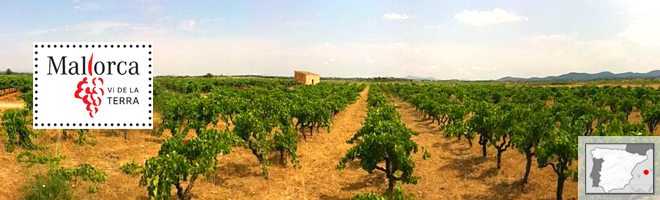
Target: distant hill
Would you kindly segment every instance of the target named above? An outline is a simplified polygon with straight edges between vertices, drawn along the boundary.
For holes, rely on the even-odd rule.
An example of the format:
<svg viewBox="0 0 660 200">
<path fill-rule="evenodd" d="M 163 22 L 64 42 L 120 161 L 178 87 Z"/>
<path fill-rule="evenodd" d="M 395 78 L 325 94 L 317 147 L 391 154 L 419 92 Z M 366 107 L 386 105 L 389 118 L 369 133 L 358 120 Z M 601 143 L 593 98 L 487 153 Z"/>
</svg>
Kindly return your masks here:
<svg viewBox="0 0 660 200">
<path fill-rule="evenodd" d="M 545 81 L 589 81 L 593 80 L 616 79 L 634 79 L 638 78 L 649 79 L 660 78 L 660 70 L 654 70 L 647 73 L 642 73 L 628 72 L 616 74 L 608 71 L 597 73 L 592 74 L 588 73 L 581 73 L 573 72 L 557 76 L 550 76 L 541 78 L 539 77 L 526 78 L 510 77 L 509 76 L 498 79 L 498 81 L 518 81 L 522 82 Z"/>
<path fill-rule="evenodd" d="M 437 80 L 433 77 L 424 77 L 412 76 L 408 75 L 410 76 L 403 77 L 403 79 L 416 80 Z"/>
</svg>

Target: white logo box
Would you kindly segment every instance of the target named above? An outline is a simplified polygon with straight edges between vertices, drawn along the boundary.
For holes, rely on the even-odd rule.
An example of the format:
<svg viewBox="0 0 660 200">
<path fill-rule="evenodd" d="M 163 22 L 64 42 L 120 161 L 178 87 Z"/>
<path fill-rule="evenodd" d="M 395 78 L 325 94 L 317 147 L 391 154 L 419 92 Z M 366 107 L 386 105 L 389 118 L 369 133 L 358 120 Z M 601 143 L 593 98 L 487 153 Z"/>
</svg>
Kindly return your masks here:
<svg viewBox="0 0 660 200">
<path fill-rule="evenodd" d="M 49 42 L 34 42 L 33 47 L 33 101 L 33 129 L 153 129 L 153 44 L 142 42 L 121 43 L 93 42 L 71 43 Z M 92 74 L 89 73 L 89 62 L 92 58 Z M 60 64 L 64 56 L 65 63 Z M 86 82 L 81 82 L 86 78 Z"/>
</svg>

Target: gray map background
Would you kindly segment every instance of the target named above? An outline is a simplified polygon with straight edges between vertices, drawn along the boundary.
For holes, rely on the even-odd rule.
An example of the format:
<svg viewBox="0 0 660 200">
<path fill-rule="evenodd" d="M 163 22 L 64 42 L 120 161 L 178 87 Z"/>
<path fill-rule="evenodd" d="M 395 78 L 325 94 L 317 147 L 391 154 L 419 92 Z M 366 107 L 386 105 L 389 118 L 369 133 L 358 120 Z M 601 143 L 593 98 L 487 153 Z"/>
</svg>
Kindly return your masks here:
<svg viewBox="0 0 660 200">
<path fill-rule="evenodd" d="M 639 164 L 634 168 L 632 172 L 634 177 L 626 187 L 622 189 L 618 189 L 612 190 L 608 193 L 640 193 L 635 190 L 639 189 L 644 190 L 645 193 L 652 193 L 653 191 L 649 192 L 649 188 L 653 187 L 653 173 L 649 173 L 649 175 L 644 175 L 643 170 L 647 169 L 652 172 L 653 167 L 652 163 L 653 160 L 652 157 Z M 591 187 L 593 181 L 590 176 L 593 165 L 591 151 L 596 148 L 601 148 L 625 150 L 627 145 L 623 144 L 586 144 L 586 176 L 585 174 L 586 182 L 586 193 L 606 193 L 601 187 Z M 647 155 L 652 155 L 655 152 L 647 151 Z"/>
<path fill-rule="evenodd" d="M 580 136 L 578 139 L 578 168 L 579 172 L 578 181 L 578 198 L 581 199 L 660 199 L 660 192 L 654 192 L 654 194 L 632 194 L 628 193 L 624 194 L 609 193 L 603 194 L 586 194 L 586 184 L 591 185 L 591 182 L 586 182 L 589 175 L 586 169 L 586 147 L 585 143 L 654 143 L 656 147 L 660 147 L 660 136 Z M 657 183 L 658 179 L 656 175 L 657 169 L 653 167 L 653 171 L 648 176 L 653 178 L 655 183 Z M 657 166 L 657 164 L 660 159 L 660 154 L 654 151 L 654 165 Z M 640 163 L 634 170 L 633 172 L 638 171 L 642 165 L 646 166 L 651 164 L 646 161 L 644 163 Z M 654 191 L 658 191 L 660 184 L 654 184 Z M 625 150 L 625 145 L 620 146 L 615 146 Z M 621 190 L 631 189 L 629 188 L 625 188 Z M 617 191 L 615 189 L 611 192 Z M 600 192 L 602 192 L 601 188 Z"/>
</svg>

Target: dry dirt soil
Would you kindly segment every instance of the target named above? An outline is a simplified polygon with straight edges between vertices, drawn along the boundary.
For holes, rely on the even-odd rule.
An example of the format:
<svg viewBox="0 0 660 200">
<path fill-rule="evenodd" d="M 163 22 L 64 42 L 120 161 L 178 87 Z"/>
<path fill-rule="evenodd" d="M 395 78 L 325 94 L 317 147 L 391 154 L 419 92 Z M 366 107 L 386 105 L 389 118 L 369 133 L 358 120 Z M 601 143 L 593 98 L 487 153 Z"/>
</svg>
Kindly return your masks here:
<svg viewBox="0 0 660 200">
<path fill-rule="evenodd" d="M 21 94 L 18 92 L 15 92 L 0 96 L 0 111 L 3 111 L 9 109 L 18 108 L 22 108 L 24 105 L 23 101 L 22 101 L 16 98 Z"/>
<path fill-rule="evenodd" d="M 367 89 L 361 93 L 361 98 L 334 117 L 330 133 L 323 130 L 304 140 L 300 136 L 298 151 L 300 159 L 300 168 L 278 165 L 279 154 L 273 152 L 269 172 L 269 179 L 263 179 L 257 160 L 248 150 L 236 148 L 228 155 L 220 156 L 216 172 L 210 176 L 198 180 L 193 189 L 194 198 L 201 199 L 347 199 L 357 193 L 370 191 L 383 192 L 387 185 L 385 177 L 379 172 L 369 174 L 360 168 L 357 162 L 350 163 L 349 168 L 339 171 L 334 167 L 351 145 L 345 143 L 360 127 L 366 115 L 366 99 Z M 540 169 L 533 166 L 529 183 L 523 186 L 520 182 L 524 172 L 524 156 L 513 149 L 504 153 L 502 169 L 496 170 L 494 149 L 490 147 L 488 156 L 483 158 L 477 145 L 469 149 L 464 140 L 459 142 L 454 138 L 444 138 L 435 125 L 424 119 L 406 103 L 393 99 L 401 107 L 399 111 L 408 127 L 421 133 L 413 139 L 431 153 L 431 158 L 423 161 L 421 151 L 413 156 L 416 166 L 414 174 L 422 178 L 418 185 L 403 185 L 404 191 L 418 199 L 555 199 L 556 176 L 550 168 Z M 75 144 L 75 131 L 70 131 L 71 138 L 62 139 L 62 130 L 47 130 L 35 140 L 37 144 L 48 148 L 34 153 L 45 155 L 65 155 L 62 166 L 71 167 L 81 163 L 89 163 L 97 166 L 108 174 L 106 182 L 99 185 L 97 193 L 87 193 L 88 182 L 72 182 L 76 196 L 86 199 L 147 199 L 147 189 L 138 185 L 140 177 L 123 174 L 120 169 L 121 164 L 135 159 L 139 164 L 156 155 L 167 134 L 161 137 L 150 135 L 151 130 L 129 130 L 127 139 L 123 139 L 123 130 L 93 130 L 87 135 L 92 142 L 79 146 Z M 30 167 L 16 161 L 16 157 L 22 150 L 6 153 L 3 146 L 0 150 L 0 173 L 0 199 L 20 199 L 22 192 L 20 187 L 36 173 L 43 172 L 48 168 L 38 165 Z M 565 184 L 564 198 L 577 199 L 577 183 L 569 180 Z M 4 143 L 8 137 L 1 135 L 0 142 Z"/>
</svg>

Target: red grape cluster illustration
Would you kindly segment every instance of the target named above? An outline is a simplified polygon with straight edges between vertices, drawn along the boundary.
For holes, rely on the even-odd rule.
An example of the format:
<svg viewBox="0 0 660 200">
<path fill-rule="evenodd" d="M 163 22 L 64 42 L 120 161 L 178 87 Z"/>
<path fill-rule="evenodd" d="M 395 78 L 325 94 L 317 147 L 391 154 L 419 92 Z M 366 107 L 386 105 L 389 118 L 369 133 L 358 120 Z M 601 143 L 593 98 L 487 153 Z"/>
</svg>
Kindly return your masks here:
<svg viewBox="0 0 660 200">
<path fill-rule="evenodd" d="M 104 96 L 104 91 L 101 87 L 104 82 L 103 78 L 92 78 L 91 81 L 88 81 L 88 77 L 84 77 L 82 81 L 77 84 L 77 89 L 75 92 L 74 97 L 78 99 L 82 99 L 86 105 L 86 109 L 89 113 L 89 115 L 92 119 L 98 112 L 98 108 L 101 104 L 102 98 L 100 97 Z M 92 75 L 92 67 L 93 53 L 88 64 L 88 71 L 91 77 Z"/>
</svg>

